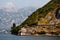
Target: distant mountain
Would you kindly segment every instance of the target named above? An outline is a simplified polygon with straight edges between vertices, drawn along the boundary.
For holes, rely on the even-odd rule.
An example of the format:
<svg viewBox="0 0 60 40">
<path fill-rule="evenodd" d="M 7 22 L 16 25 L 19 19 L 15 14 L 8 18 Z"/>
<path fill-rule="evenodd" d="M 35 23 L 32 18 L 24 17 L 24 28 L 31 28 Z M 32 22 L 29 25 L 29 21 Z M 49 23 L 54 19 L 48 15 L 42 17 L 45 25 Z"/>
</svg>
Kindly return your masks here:
<svg viewBox="0 0 60 40">
<path fill-rule="evenodd" d="M 30 7 L 26 7 L 28 8 L 24 8 L 18 9 L 19 10 L 12 8 L 14 9 L 10 9 L 4 8 L 0 9 L 0 28 L 2 29 L 6 29 L 11 27 L 13 23 L 16 23 L 18 25 L 22 23 L 28 16 L 32 14 L 32 12 L 33 12 L 38 8 Z M 10 10 L 10 11 L 9 12 L 9 10 Z"/>
</svg>

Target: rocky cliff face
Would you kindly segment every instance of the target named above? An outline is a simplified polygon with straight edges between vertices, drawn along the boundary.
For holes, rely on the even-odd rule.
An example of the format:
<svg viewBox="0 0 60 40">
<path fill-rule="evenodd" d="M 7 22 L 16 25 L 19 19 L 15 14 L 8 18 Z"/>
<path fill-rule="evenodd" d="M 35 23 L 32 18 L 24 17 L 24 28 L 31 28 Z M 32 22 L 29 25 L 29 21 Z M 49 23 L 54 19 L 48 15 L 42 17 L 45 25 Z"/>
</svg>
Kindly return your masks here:
<svg viewBox="0 0 60 40">
<path fill-rule="evenodd" d="M 52 0 L 49 3 L 41 8 L 37 9 L 35 12 L 32 13 L 32 15 L 29 16 L 22 24 L 18 26 L 16 29 L 19 29 L 20 28 L 21 29 L 22 27 L 28 27 L 29 28 L 29 27 L 32 27 L 35 32 L 35 33 L 32 33 L 35 34 L 36 33 L 36 34 L 41 35 L 41 34 L 45 34 L 46 33 L 46 35 L 60 35 L 60 16 L 59 16 L 60 15 L 60 11 L 59 11 L 60 10 L 59 8 L 60 8 L 59 0 Z M 59 19 L 57 17 L 59 17 Z M 57 14 L 59 14 L 57 15 Z M 59 10 L 58 10 L 59 9 Z M 28 31 L 29 31 L 29 30 Z M 37 30 L 37 31 L 36 31 Z"/>
<path fill-rule="evenodd" d="M 40 18 L 39 22 L 38 20 L 38 25 L 42 25 L 40 24 L 45 25 L 43 24 L 47 25 L 46 24 L 52 25 L 59 24 L 60 23 L 60 19 L 57 19 L 55 15 L 56 15 L 54 11 L 53 12 L 49 12 L 44 18 Z M 58 16 L 58 15 L 57 14 L 57 16 Z"/>
<path fill-rule="evenodd" d="M 32 13 L 32 15 L 29 16 L 20 26 L 28 24 L 27 25 L 33 25 L 33 24 L 37 24 L 37 23 L 39 19 L 43 18 L 46 19 L 45 16 L 48 15 L 47 17 L 48 17 L 48 20 L 50 17 L 48 17 L 49 15 L 48 15 L 49 12 L 53 12 L 51 14 L 52 17 L 54 13 L 54 16 L 55 16 L 56 13 L 55 12 L 56 12 L 56 9 L 58 9 L 60 7 L 59 0 L 51 0 L 49 3 L 44 6 L 43 7 L 36 10 L 35 12 Z M 54 20 L 56 20 L 54 19 Z M 54 17 L 55 18 L 55 17 Z M 53 18 L 52 19 L 53 19 Z"/>
</svg>

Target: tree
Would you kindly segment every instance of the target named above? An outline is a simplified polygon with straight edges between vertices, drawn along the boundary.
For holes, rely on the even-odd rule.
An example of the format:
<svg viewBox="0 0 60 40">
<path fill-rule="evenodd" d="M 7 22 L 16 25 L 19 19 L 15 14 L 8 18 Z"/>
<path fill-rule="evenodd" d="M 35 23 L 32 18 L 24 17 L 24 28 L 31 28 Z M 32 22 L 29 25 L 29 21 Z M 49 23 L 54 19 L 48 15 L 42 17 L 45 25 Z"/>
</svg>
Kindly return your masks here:
<svg viewBox="0 0 60 40">
<path fill-rule="evenodd" d="M 18 33 L 18 29 L 16 28 L 16 24 L 14 22 L 13 25 L 11 28 L 11 34 L 13 34 L 17 35 Z"/>
</svg>

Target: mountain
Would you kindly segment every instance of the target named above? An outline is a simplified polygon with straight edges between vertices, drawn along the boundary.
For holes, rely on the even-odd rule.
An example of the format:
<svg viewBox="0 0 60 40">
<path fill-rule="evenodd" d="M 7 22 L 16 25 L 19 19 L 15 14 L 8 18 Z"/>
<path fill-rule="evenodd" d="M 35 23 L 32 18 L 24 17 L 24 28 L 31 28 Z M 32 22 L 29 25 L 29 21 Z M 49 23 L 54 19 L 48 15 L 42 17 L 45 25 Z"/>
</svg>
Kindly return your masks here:
<svg viewBox="0 0 60 40">
<path fill-rule="evenodd" d="M 60 7 L 60 1 L 58 0 L 52 0 L 49 2 L 41 8 L 38 9 L 29 16 L 21 25 L 18 26 L 30 25 L 36 24 L 37 25 L 38 24 L 38 20 L 41 18 L 43 18 L 49 13 L 47 12 L 52 12 L 53 11 L 57 8 Z"/>
<path fill-rule="evenodd" d="M 28 18 L 22 23 L 16 27 L 13 24 L 13 27 L 11 28 L 11 32 L 12 34 L 16 34 L 17 35 L 18 33 L 19 32 L 19 35 L 21 33 L 21 30 L 24 30 L 25 29 L 28 31 L 26 33 L 29 33 L 30 30 L 30 27 L 32 31 L 34 30 L 35 32 L 34 33 L 32 32 L 31 33 L 33 33 L 33 35 L 36 33 L 37 33 L 37 35 L 40 35 L 40 34 L 45 34 L 46 31 L 47 35 L 50 35 L 51 34 L 51 35 L 60 35 L 60 31 L 59 31 L 60 30 L 60 16 L 59 16 L 60 15 L 60 11 L 59 10 L 60 10 L 60 0 L 52 0 L 42 7 L 42 8 L 39 8 L 30 15 L 28 16 Z M 22 31 L 22 33 L 25 33 Z M 45 25 L 47 25 L 46 27 Z M 40 25 L 42 25 L 40 26 Z M 21 29 L 21 28 L 23 28 Z M 28 30 L 27 29 L 28 28 Z M 57 17 L 58 17 L 58 18 Z M 20 32 L 19 31 L 20 31 Z M 31 35 L 32 35 L 32 34 Z"/>
<path fill-rule="evenodd" d="M 36 8 L 32 7 L 28 7 L 26 8 L 14 9 L 15 8 L 10 9 L 6 8 L 1 8 L 0 11 L 0 28 L 3 29 L 7 29 L 8 27 L 8 29 L 13 25 L 11 24 L 16 23 L 18 25 L 22 23 L 29 15 L 32 15 L 30 14 L 36 10 Z"/>
<path fill-rule="evenodd" d="M 49 2 L 41 8 L 39 8 L 30 15 L 29 14 L 28 18 L 19 25 L 16 27 L 14 24 L 11 28 L 11 34 L 20 35 L 28 35 L 26 34 L 30 35 L 28 34 L 36 36 L 34 35 L 38 34 L 36 35 L 40 35 L 44 34 L 42 35 L 55 36 L 60 36 L 60 0 L 52 0 Z"/>
</svg>

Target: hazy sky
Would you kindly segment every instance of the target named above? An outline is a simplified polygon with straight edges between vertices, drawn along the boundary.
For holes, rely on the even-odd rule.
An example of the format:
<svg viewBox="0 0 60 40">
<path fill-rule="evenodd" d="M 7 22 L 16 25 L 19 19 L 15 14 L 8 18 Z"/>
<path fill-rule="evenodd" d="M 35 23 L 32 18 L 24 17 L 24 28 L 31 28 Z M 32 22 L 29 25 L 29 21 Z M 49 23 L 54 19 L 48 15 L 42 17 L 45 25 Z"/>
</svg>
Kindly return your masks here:
<svg viewBox="0 0 60 40">
<path fill-rule="evenodd" d="M 44 5 L 45 4 L 51 0 L 0 0 L 0 8 L 7 7 L 8 8 L 15 7 L 19 8 L 30 7 L 40 7 Z"/>
</svg>

